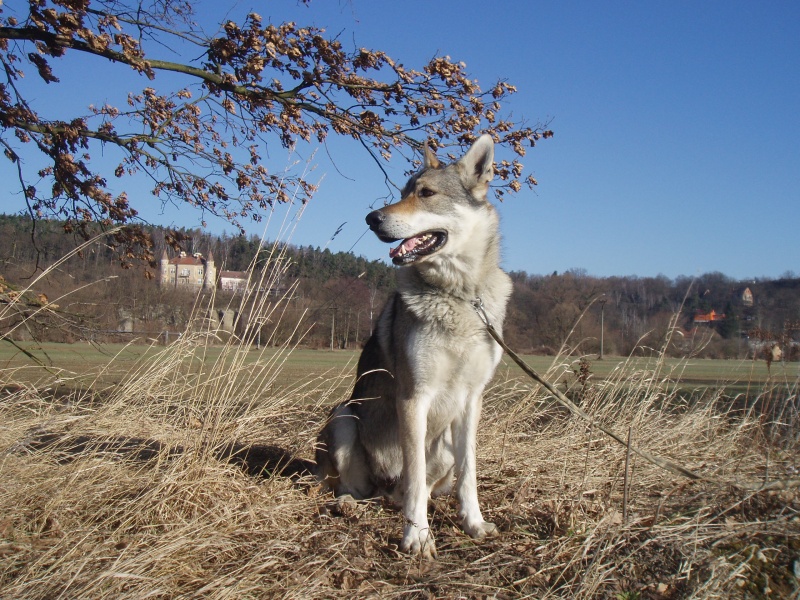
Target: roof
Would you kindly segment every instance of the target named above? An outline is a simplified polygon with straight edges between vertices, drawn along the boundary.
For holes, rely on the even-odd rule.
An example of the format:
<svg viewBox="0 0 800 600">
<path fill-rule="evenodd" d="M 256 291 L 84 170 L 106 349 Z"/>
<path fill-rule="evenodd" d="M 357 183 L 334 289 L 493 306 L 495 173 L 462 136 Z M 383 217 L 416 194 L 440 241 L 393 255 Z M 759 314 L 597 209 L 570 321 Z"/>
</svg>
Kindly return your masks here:
<svg viewBox="0 0 800 600">
<path fill-rule="evenodd" d="M 201 266 L 205 264 L 205 259 L 199 258 L 192 256 L 186 256 L 182 257 L 178 256 L 173 258 L 169 260 L 169 264 L 180 265 Z"/>
<path fill-rule="evenodd" d="M 694 317 L 693 321 L 696 323 L 705 322 L 710 322 L 721 321 L 725 320 L 726 315 L 718 313 L 714 310 L 712 310 L 708 313 L 697 312 Z"/>
</svg>

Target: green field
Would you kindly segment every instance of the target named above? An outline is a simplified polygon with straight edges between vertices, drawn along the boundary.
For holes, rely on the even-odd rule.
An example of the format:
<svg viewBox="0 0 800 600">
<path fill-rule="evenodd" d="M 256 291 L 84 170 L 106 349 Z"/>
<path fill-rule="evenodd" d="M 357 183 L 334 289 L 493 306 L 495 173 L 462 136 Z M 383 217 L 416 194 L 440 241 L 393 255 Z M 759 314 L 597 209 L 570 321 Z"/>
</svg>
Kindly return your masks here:
<svg viewBox="0 0 800 600">
<path fill-rule="evenodd" d="M 17 347 L 6 342 L 0 346 L 0 383 L 39 384 L 56 378 L 61 385 L 76 388 L 114 385 L 163 357 L 166 348 L 158 346 L 111 344 L 104 345 L 43 343 L 20 343 Z M 225 354 L 227 361 L 235 354 L 245 367 L 236 370 L 242 377 L 248 374 L 248 365 L 274 364 L 275 386 L 290 387 L 316 380 L 332 382 L 336 387 L 347 388 L 351 383 L 358 357 L 357 350 L 332 351 L 297 348 L 290 351 L 271 348 L 248 350 L 244 356 L 222 346 L 199 346 L 188 369 L 198 371 L 207 370 Z M 800 363 L 774 363 L 768 371 L 765 361 L 694 359 L 664 359 L 659 375 L 685 391 L 724 388 L 728 395 L 751 394 L 767 385 L 795 387 L 800 373 Z M 655 358 L 628 358 L 608 356 L 601 361 L 588 357 L 593 383 L 642 371 L 652 371 L 658 363 Z M 525 361 L 536 371 L 555 381 L 571 381 L 578 363 L 578 357 L 524 356 Z M 521 372 L 506 355 L 495 376 L 499 380 L 523 378 Z"/>
</svg>

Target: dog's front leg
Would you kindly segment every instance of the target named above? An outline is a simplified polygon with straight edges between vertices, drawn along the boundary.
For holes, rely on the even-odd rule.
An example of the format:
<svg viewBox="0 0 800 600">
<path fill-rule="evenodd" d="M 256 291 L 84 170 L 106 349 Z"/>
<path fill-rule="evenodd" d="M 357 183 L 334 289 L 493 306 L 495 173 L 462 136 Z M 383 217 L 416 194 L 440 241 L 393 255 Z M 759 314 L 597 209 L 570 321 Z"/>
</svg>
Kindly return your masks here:
<svg viewBox="0 0 800 600">
<path fill-rule="evenodd" d="M 405 521 L 401 550 L 413 554 L 422 553 L 423 558 L 432 559 L 437 555 L 427 516 L 428 490 L 426 468 L 426 446 L 427 419 L 430 400 L 424 397 L 414 396 L 398 403 L 398 412 L 403 460 L 403 513 Z"/>
<path fill-rule="evenodd" d="M 484 520 L 479 505 L 477 491 L 476 458 L 476 438 L 482 403 L 482 398 L 480 392 L 468 398 L 461 418 L 456 419 L 453 424 L 454 443 L 456 474 L 456 493 L 460 507 L 459 513 L 464 531 L 473 538 L 478 539 L 499 534 L 494 524 Z"/>
</svg>

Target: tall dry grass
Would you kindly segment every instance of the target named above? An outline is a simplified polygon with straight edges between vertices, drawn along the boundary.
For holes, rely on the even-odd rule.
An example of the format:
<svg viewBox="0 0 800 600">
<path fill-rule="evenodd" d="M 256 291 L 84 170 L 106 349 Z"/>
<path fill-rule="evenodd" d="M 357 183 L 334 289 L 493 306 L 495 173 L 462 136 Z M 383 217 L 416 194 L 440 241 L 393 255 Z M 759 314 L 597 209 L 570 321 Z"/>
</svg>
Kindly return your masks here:
<svg viewBox="0 0 800 600">
<path fill-rule="evenodd" d="M 397 553 L 402 520 L 394 508 L 382 501 L 337 508 L 317 489 L 307 472 L 315 438 L 329 406 L 343 399 L 340 384 L 352 371 L 280 384 L 281 364 L 293 349 L 269 336 L 270 327 L 285 319 L 286 300 L 255 292 L 237 301 L 247 324 L 237 336 L 226 336 L 208 317 L 218 299 L 198 298 L 193 323 L 180 339 L 133 367 L 121 383 L 110 390 L 91 385 L 65 395 L 56 393 L 58 383 L 74 375 L 51 367 L 36 384 L 17 382 L 13 369 L 0 370 L 0 598 L 332 598 L 336 597 L 735 598 L 788 597 L 797 593 L 800 570 L 800 501 L 794 490 L 755 492 L 682 479 L 640 460 L 560 407 L 530 382 L 515 376 L 496 380 L 488 391 L 478 443 L 480 495 L 485 517 L 500 525 L 500 537 L 477 545 L 458 530 L 453 499 L 439 498 L 430 505 L 440 559 L 431 565 Z M 662 360 L 643 370 L 623 361 L 607 380 L 595 382 L 567 351 L 555 358 L 548 378 L 570 385 L 569 394 L 597 419 L 653 454 L 669 457 L 708 477 L 730 480 L 770 480 L 793 477 L 798 463 L 797 381 L 781 388 L 782 412 L 757 410 L 758 397 L 735 403 L 721 390 L 684 398 Z M 255 289 L 273 288 L 285 265 L 278 246 L 265 248 L 265 269 L 251 272 Z M 258 332 L 279 352 L 253 349 Z"/>
</svg>

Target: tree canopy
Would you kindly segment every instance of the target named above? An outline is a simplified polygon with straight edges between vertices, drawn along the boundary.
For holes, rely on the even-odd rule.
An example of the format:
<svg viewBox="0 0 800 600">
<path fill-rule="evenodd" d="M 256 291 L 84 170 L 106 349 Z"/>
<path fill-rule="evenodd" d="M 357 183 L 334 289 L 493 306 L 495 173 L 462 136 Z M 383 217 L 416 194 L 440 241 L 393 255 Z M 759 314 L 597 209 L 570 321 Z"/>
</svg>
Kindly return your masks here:
<svg viewBox="0 0 800 600">
<path fill-rule="evenodd" d="M 66 229 L 87 236 L 90 223 L 123 227 L 114 239 L 124 259 L 152 259 L 152 240 L 140 225 L 137 208 L 123 191 L 125 184 L 108 185 L 111 176 L 92 159 L 95 153 L 115 151 L 114 178 L 147 177 L 153 194 L 161 202 L 185 203 L 223 218 L 242 231 L 244 223 L 293 195 L 306 202 L 315 187 L 301 176 L 270 169 L 265 154 L 275 144 L 289 149 L 299 142 L 322 143 L 331 133 L 351 138 L 375 159 L 379 169 L 398 152 L 410 160 L 426 141 L 436 149 L 468 144 L 485 131 L 513 151 L 515 158 L 496 163 L 498 197 L 536 183 L 519 160 L 539 139 L 553 134 L 544 127 L 504 117 L 504 102 L 516 88 L 502 79 L 484 90 L 468 75 L 464 64 L 439 55 L 418 69 L 409 68 L 380 50 L 351 47 L 322 29 L 301 26 L 293 22 L 269 23 L 253 12 L 239 24 L 224 20 L 213 35 L 196 23 L 191 3 L 181 0 L 29 0 L 14 7 L 0 3 L 0 145 L 18 173 L 18 183 L 31 217 L 65 219 Z M 129 90 L 126 106 L 114 106 L 86 97 L 86 111 L 69 119 L 48 116 L 26 89 L 24 77 L 37 77 L 51 86 L 59 86 L 59 65 L 80 55 L 90 55 L 141 75 L 141 88 Z M 28 155 L 37 155 L 46 166 L 26 169 Z"/>
</svg>

